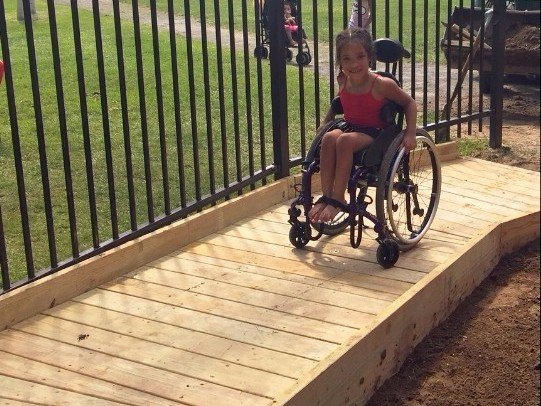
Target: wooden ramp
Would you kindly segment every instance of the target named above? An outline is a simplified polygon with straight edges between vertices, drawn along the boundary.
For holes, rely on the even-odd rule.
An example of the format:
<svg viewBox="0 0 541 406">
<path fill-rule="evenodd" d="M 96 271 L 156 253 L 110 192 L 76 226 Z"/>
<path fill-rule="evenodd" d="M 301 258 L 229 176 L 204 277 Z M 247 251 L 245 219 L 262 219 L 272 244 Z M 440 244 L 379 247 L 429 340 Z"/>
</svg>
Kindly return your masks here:
<svg viewBox="0 0 541 406">
<path fill-rule="evenodd" d="M 434 225 L 416 249 L 402 254 L 396 266 L 384 271 L 375 260 L 376 244 L 368 232 L 359 249 L 350 248 L 348 234 L 319 240 L 303 250 L 293 249 L 288 242 L 287 201 L 291 196 L 291 180 L 278 182 L 149 236 L 39 282 L 0 297 L 0 330 L 0 359 L 0 404 L 35 404 L 224 405 L 322 405 L 363 404 L 383 381 L 396 372 L 413 347 L 454 309 L 488 273 L 502 256 L 539 235 L 540 178 L 538 173 L 473 159 L 461 159 L 443 163 L 443 193 Z"/>
</svg>

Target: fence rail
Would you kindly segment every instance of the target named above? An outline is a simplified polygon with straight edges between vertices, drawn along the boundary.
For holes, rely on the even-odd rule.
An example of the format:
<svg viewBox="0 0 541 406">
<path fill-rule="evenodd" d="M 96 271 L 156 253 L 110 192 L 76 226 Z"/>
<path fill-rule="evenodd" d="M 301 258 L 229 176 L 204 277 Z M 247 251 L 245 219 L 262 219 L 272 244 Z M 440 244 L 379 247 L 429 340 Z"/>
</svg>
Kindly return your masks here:
<svg viewBox="0 0 541 406">
<path fill-rule="evenodd" d="M 136 0 L 34 0 L 21 0 L 22 10 L 13 2 L 0 1 L 0 42 L 6 77 L 0 89 L 0 265 L 3 293 L 110 249 L 228 198 L 289 174 L 303 159 L 314 131 L 336 91 L 333 37 L 348 24 L 353 1 L 297 1 L 297 22 L 306 35 L 307 49 L 283 46 L 283 0 L 268 0 L 265 8 L 262 1 L 175 0 L 140 2 Z M 444 62 L 451 56 L 441 51 L 442 22 L 449 26 L 454 7 L 473 8 L 473 1 L 387 0 L 372 4 L 372 32 L 375 37 L 388 36 L 401 40 L 413 56 L 399 65 L 398 77 L 421 107 L 418 124 L 435 133 L 441 142 L 467 131 L 481 130 L 484 117 L 490 114 L 478 85 L 481 78 L 471 63 L 453 104 L 453 88 L 458 82 L 457 71 Z M 297 52 L 308 51 L 311 61 L 306 65 L 295 63 Z M 253 55 L 266 47 L 268 59 Z M 453 106 L 442 113 L 442 105 Z"/>
</svg>

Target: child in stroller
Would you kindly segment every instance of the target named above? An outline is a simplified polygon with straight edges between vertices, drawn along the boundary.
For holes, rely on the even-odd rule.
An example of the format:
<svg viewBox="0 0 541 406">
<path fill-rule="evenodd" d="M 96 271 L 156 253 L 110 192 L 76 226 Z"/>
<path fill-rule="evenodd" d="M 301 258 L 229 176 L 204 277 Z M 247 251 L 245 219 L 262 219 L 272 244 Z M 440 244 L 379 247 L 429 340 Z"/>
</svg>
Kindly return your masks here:
<svg viewBox="0 0 541 406">
<path fill-rule="evenodd" d="M 294 47 L 298 45 L 293 38 L 293 33 L 297 33 L 298 27 L 294 16 L 293 18 L 291 4 L 287 0 L 284 4 L 284 27 L 287 39 L 288 39 L 289 46 Z"/>
<path fill-rule="evenodd" d="M 289 63 L 293 58 L 293 52 L 291 48 L 295 48 L 299 51 L 296 56 L 296 62 L 300 65 L 305 66 L 309 64 L 312 59 L 309 46 L 306 40 L 306 35 L 303 29 L 298 25 L 297 20 L 298 13 L 296 0 L 289 0 L 284 3 L 284 45 L 286 48 L 286 58 Z M 255 58 L 267 58 L 269 54 L 269 49 L 270 41 L 268 12 L 264 1 L 259 3 L 261 5 L 260 30 L 260 40 L 254 51 Z"/>
</svg>

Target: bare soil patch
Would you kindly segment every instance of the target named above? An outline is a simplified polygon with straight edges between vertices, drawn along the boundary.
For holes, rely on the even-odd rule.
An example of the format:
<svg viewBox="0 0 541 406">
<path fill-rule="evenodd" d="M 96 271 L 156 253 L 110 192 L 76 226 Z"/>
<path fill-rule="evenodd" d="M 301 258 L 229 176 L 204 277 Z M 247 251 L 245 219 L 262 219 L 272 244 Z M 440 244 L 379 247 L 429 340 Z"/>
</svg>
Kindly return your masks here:
<svg viewBox="0 0 541 406">
<path fill-rule="evenodd" d="M 509 405 L 532 406 L 540 404 L 540 331 L 540 242 L 538 238 L 519 251 L 502 259 L 490 275 L 456 310 L 451 316 L 420 343 L 404 364 L 399 372 L 385 383 L 369 402 L 369 406 L 430 405 L 440 406 L 465 405 Z M 478 152 L 474 155 L 488 160 L 540 171 L 539 78 L 509 78 L 505 88 L 504 109 L 503 148 L 494 150 L 488 148 Z"/>
</svg>

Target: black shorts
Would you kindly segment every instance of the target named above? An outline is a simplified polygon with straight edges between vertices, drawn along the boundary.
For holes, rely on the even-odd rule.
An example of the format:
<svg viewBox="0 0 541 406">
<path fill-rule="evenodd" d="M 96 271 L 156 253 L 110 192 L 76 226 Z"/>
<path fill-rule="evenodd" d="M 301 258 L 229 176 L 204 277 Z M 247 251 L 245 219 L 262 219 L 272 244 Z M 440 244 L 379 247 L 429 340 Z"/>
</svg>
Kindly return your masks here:
<svg viewBox="0 0 541 406">
<path fill-rule="evenodd" d="M 341 121 L 336 126 L 344 132 L 360 132 L 369 136 L 375 139 L 381 133 L 382 129 L 371 127 L 367 127 L 349 123 L 345 121 Z"/>
</svg>

